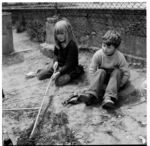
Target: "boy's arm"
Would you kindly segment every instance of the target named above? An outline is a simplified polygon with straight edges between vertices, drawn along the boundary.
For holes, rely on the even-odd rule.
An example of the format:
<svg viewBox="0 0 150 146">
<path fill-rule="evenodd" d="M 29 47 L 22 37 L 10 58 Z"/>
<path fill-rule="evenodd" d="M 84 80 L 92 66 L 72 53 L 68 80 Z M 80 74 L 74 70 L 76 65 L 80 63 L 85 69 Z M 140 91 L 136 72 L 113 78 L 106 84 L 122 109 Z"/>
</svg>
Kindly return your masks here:
<svg viewBox="0 0 150 146">
<path fill-rule="evenodd" d="M 128 66 L 128 64 L 124 56 L 122 54 L 122 58 L 121 58 L 119 67 L 122 71 L 123 73 L 122 80 L 120 86 L 121 87 L 129 80 L 130 76 L 130 72 Z"/>
<path fill-rule="evenodd" d="M 97 53 L 96 52 L 92 58 L 91 63 L 89 69 L 89 73 L 92 77 L 94 75 L 97 70 L 98 66 L 98 59 L 100 59 L 100 55 L 99 57 Z"/>
</svg>

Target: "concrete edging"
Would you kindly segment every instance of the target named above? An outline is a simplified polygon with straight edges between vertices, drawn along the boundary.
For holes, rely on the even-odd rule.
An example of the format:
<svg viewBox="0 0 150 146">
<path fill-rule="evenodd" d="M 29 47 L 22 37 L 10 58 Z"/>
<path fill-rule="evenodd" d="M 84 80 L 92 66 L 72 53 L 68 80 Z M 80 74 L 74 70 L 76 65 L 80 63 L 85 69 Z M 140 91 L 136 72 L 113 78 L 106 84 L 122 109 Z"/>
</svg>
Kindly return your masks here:
<svg viewBox="0 0 150 146">
<path fill-rule="evenodd" d="M 129 63 L 129 64 L 134 63 L 132 64 L 140 67 L 144 67 L 142 68 L 146 67 L 147 60 L 146 59 L 146 58 L 139 57 L 123 53 L 126 59 Z M 44 54 L 42 55 L 44 55 L 50 58 L 53 58 L 54 54 L 53 55 L 54 48 L 54 44 L 53 44 L 44 43 L 40 44 L 40 52 Z M 100 49 L 101 48 L 95 47 L 88 47 L 86 48 L 79 46 L 79 52 L 82 51 L 92 51 L 90 52 L 94 53 Z"/>
</svg>

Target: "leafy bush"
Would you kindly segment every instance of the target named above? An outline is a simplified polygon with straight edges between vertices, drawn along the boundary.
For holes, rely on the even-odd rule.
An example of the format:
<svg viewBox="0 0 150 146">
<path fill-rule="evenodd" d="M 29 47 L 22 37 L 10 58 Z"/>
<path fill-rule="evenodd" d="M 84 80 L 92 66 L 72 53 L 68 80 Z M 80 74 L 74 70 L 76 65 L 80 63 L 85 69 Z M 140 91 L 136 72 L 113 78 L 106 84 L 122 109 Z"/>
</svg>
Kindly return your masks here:
<svg viewBox="0 0 150 146">
<path fill-rule="evenodd" d="M 35 21 L 31 21 L 27 22 L 26 28 L 29 35 L 30 35 L 30 39 L 34 40 L 38 42 L 45 42 L 46 32 L 45 27 L 45 23 L 42 22 L 38 20 L 33 20 Z"/>
</svg>

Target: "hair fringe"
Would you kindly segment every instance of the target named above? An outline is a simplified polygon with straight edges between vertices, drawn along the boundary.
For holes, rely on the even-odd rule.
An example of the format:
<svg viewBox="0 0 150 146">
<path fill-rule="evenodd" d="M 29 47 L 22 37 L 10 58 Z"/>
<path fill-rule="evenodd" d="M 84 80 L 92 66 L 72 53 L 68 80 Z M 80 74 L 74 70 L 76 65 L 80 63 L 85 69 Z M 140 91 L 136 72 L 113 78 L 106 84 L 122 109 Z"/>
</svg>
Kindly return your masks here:
<svg viewBox="0 0 150 146">
<path fill-rule="evenodd" d="M 65 33 L 66 37 L 66 45 L 65 43 L 66 47 L 70 41 L 71 40 L 73 40 L 76 44 L 79 49 L 79 45 L 73 31 L 72 26 L 69 21 L 65 18 L 61 18 L 63 19 L 60 19 L 56 22 L 54 30 L 54 38 L 55 44 L 58 49 L 60 49 L 59 42 L 56 36 L 56 33 L 58 29 L 61 29 L 56 27 L 59 25 L 64 25 L 61 27 L 65 27 L 63 28 L 66 34 Z"/>
</svg>

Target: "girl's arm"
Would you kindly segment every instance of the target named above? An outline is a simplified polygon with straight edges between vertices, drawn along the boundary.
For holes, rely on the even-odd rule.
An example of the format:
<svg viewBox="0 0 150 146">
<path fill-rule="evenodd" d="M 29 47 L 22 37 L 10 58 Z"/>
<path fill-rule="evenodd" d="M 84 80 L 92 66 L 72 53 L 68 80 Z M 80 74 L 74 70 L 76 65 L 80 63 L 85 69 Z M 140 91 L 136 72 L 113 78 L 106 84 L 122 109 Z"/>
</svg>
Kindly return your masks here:
<svg viewBox="0 0 150 146">
<path fill-rule="evenodd" d="M 53 64 L 57 61 L 58 51 L 59 50 L 55 47 L 54 49 L 54 53 Z"/>
</svg>

